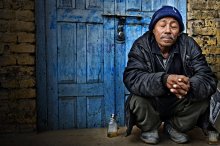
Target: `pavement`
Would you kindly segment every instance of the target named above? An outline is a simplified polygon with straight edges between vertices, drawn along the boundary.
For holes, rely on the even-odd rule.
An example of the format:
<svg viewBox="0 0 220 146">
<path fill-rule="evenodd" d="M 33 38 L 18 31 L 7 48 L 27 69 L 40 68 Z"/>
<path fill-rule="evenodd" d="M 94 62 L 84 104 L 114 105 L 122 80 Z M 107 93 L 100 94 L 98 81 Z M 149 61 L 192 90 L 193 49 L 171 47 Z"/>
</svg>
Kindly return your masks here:
<svg viewBox="0 0 220 146">
<path fill-rule="evenodd" d="M 148 145 L 139 139 L 140 134 L 140 130 L 136 127 L 134 127 L 132 132 L 130 136 L 125 137 L 125 133 L 126 127 L 120 127 L 118 132 L 118 136 L 111 138 L 107 137 L 107 128 L 83 129 L 72 129 L 66 130 L 48 131 L 39 133 L 33 132 L 32 133 L 2 134 L 0 136 L 0 146 L 144 146 Z M 181 145 L 188 146 L 211 146 L 207 142 L 207 137 L 203 135 L 202 131 L 198 127 L 186 133 L 191 137 L 190 143 L 186 144 L 177 144 L 170 140 L 168 136 L 164 134 L 163 130 L 161 128 L 159 131 L 160 138 L 160 142 L 157 146 L 172 146 L 176 145 L 183 146 Z M 216 145 L 220 146 L 220 142 Z"/>
</svg>

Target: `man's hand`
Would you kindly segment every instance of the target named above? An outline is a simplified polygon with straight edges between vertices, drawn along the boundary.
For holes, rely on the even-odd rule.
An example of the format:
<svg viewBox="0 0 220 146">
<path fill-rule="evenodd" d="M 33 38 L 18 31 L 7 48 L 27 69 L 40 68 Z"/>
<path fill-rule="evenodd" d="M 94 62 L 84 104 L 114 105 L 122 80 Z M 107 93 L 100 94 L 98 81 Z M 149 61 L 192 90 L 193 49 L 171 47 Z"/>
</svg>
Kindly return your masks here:
<svg viewBox="0 0 220 146">
<path fill-rule="evenodd" d="M 188 92 L 190 88 L 190 85 L 189 78 L 183 75 L 180 75 L 172 74 L 168 76 L 166 84 L 167 88 L 171 91 L 170 92 L 174 93 L 177 97 L 177 98 L 181 98 L 180 99 L 184 97 Z"/>
</svg>

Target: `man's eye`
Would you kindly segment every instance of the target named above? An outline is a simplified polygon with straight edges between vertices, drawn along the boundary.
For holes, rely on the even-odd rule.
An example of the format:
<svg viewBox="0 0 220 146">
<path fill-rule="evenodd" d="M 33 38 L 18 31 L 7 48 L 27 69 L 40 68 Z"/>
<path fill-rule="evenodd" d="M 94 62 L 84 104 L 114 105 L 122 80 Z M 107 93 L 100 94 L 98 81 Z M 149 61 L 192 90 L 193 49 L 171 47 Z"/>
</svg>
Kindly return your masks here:
<svg viewBox="0 0 220 146">
<path fill-rule="evenodd" d="M 177 26 L 171 26 L 171 28 L 177 28 Z"/>
</svg>

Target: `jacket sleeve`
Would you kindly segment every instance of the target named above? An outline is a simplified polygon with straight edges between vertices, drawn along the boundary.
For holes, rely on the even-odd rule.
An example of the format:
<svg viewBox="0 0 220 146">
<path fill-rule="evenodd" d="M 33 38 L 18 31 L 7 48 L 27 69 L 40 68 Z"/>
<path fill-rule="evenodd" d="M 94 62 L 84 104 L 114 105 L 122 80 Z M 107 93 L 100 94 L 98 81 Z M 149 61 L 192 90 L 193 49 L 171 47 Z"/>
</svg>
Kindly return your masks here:
<svg viewBox="0 0 220 146">
<path fill-rule="evenodd" d="M 128 59 L 127 66 L 125 69 L 123 76 L 123 80 L 126 87 L 132 94 L 135 94 L 141 96 L 147 97 L 151 97 L 160 96 L 166 93 L 166 89 L 163 84 L 162 82 L 162 78 L 165 73 L 166 72 L 161 72 L 153 73 L 152 68 L 152 64 L 150 60 L 149 55 L 144 48 L 139 45 L 137 44 L 139 43 L 134 43 L 128 55 Z"/>
<path fill-rule="evenodd" d="M 191 86 L 189 94 L 189 98 L 193 100 L 201 100 L 206 98 L 210 98 L 212 94 L 214 94 L 217 88 L 217 81 L 216 77 L 209 66 L 204 55 L 203 56 L 202 51 L 198 44 L 191 38 L 190 40 L 191 42 L 189 43 L 191 48 L 191 56 L 185 56 L 190 58 L 186 59 L 187 68 L 190 70 L 191 70 L 192 74 L 190 78 L 190 86 Z"/>
</svg>

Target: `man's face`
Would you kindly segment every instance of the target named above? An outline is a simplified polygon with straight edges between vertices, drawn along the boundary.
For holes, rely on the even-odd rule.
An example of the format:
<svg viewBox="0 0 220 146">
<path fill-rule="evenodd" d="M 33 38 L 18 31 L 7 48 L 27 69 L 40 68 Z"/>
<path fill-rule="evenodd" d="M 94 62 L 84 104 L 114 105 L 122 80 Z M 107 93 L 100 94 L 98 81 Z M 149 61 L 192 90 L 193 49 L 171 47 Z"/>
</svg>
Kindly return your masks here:
<svg viewBox="0 0 220 146">
<path fill-rule="evenodd" d="M 180 33 L 180 28 L 179 24 L 177 20 L 171 17 L 165 17 L 161 19 L 155 24 L 153 31 L 154 34 L 157 42 L 160 48 L 164 48 L 172 46 L 175 42 Z"/>
</svg>

